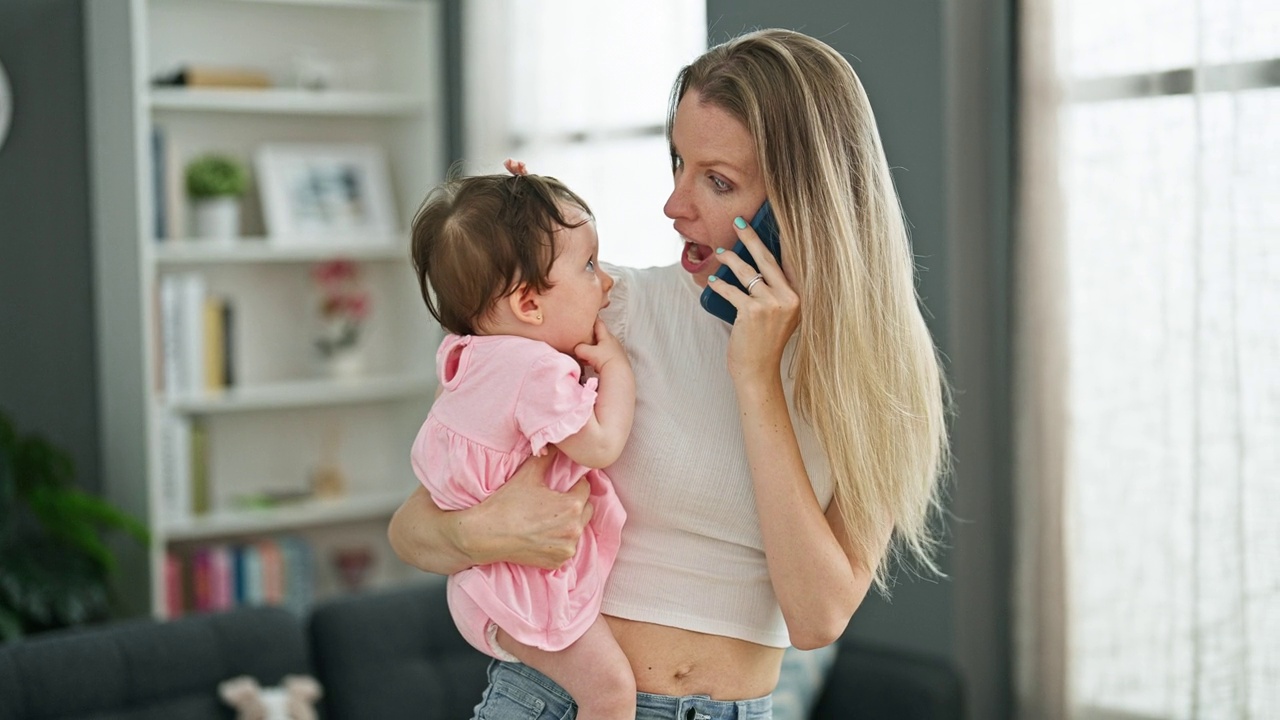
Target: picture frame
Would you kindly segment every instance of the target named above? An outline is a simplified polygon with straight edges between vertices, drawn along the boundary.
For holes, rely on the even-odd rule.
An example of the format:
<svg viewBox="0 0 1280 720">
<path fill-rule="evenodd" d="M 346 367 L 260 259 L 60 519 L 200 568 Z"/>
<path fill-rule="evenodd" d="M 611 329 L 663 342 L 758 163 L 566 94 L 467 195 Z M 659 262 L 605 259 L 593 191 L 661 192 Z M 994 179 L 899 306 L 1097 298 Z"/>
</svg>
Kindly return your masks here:
<svg viewBox="0 0 1280 720">
<path fill-rule="evenodd" d="M 370 144 L 312 144 L 272 143 L 259 146 L 254 160 L 267 235 L 273 240 L 285 244 L 303 244 L 338 239 L 357 242 L 390 243 L 394 233 L 398 230 L 385 153 L 379 146 Z"/>
</svg>

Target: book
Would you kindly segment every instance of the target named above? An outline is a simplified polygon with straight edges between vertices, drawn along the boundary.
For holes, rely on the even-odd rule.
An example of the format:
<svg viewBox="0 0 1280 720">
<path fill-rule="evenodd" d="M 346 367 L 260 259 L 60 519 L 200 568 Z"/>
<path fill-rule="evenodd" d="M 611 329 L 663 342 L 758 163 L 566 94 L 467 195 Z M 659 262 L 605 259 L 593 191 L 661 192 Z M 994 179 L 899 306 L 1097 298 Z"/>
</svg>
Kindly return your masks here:
<svg viewBox="0 0 1280 720">
<path fill-rule="evenodd" d="M 152 129 L 151 142 L 151 152 L 153 229 L 154 237 L 158 240 L 164 239 L 168 232 L 166 184 L 166 144 L 164 130 L 157 126 Z"/>
<path fill-rule="evenodd" d="M 282 560 L 279 546 L 274 539 L 268 538 L 256 543 L 261 561 L 261 575 L 264 601 L 271 605 L 280 605 L 284 599 Z"/>
<path fill-rule="evenodd" d="M 223 364 L 222 373 L 225 387 L 233 387 L 236 383 L 236 364 L 234 358 L 235 307 L 229 299 L 225 298 L 222 307 L 222 355 L 221 359 Z"/>
<path fill-rule="evenodd" d="M 169 550 L 165 553 L 164 564 L 164 582 L 165 614 L 168 619 L 175 619 L 183 615 L 185 605 L 184 578 L 184 569 L 181 557 Z"/>
<path fill-rule="evenodd" d="M 271 77 L 267 72 L 253 68 L 200 65 L 185 65 L 168 74 L 158 76 L 153 79 L 153 84 L 157 86 L 228 88 L 267 88 L 272 86 Z"/>
<path fill-rule="evenodd" d="M 225 319 L 224 309 L 225 299 L 215 296 L 209 296 L 204 299 L 203 308 L 203 348 L 204 360 L 203 365 L 204 373 L 203 386 L 206 391 L 216 392 L 224 390 L 227 386 L 225 374 L 225 332 L 223 326 Z"/>
<path fill-rule="evenodd" d="M 314 583 L 314 556 L 309 542 L 298 535 L 286 535 L 278 538 L 277 543 L 280 549 L 284 578 L 284 606 L 302 616 L 314 601 L 315 590 Z"/>
<path fill-rule="evenodd" d="M 190 450 L 190 472 L 189 513 L 193 515 L 203 515 L 208 513 L 211 507 L 209 480 L 209 443 L 207 423 L 204 419 L 189 420 Z"/>
<path fill-rule="evenodd" d="M 191 467 L 192 447 L 190 419 L 179 414 L 165 413 L 160 422 L 159 464 L 161 488 L 161 512 L 165 521 L 184 521 L 191 517 L 193 507 L 191 489 Z"/>
</svg>

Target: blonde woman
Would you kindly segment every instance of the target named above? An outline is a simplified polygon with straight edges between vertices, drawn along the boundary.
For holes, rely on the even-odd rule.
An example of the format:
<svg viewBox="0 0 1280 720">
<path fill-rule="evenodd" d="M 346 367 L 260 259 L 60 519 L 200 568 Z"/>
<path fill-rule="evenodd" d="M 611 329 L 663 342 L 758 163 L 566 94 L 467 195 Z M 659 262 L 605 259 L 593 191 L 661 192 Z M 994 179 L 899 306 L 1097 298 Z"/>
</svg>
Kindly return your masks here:
<svg viewBox="0 0 1280 720">
<path fill-rule="evenodd" d="M 868 98 L 847 60 L 821 41 L 790 31 L 764 29 L 711 49 L 679 73 L 667 120 L 675 187 L 663 210 L 685 242 L 678 265 L 644 270 L 616 268 L 611 303 L 601 316 L 626 348 L 636 376 L 637 404 L 631 439 L 609 473 L 629 518 L 601 610 L 635 673 L 638 719 L 768 718 L 784 647 L 818 648 L 836 641 L 872 585 L 883 587 L 888 557 L 894 549 L 931 569 L 930 519 L 946 460 L 945 391 L 936 352 L 915 294 L 913 256 Z M 442 512 L 420 488 L 394 516 L 388 535 L 404 561 L 442 575 L 498 560 L 555 568 L 569 558 L 592 511 L 584 487 L 557 494 L 540 483 L 545 460 L 535 459 L 485 502 L 465 511 Z M 495 661 L 476 718 L 564 717 L 573 704 L 568 694 L 527 666 Z M 781 229 L 781 266 L 746 223 L 768 198 Z M 737 308 L 737 321 L 729 325 L 701 309 L 698 296 L 707 285 Z M 732 270 L 750 293 L 710 279 L 722 264 Z M 759 265 L 759 276 L 732 249 L 740 239 Z"/>
</svg>

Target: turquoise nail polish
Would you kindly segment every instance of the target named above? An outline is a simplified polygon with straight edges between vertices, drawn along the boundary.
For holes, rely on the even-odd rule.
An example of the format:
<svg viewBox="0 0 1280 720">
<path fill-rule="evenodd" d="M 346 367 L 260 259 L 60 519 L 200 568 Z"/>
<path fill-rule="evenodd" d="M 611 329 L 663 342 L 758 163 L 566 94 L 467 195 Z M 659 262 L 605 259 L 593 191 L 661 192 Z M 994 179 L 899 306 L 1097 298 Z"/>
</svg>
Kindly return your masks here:
<svg viewBox="0 0 1280 720">
<path fill-rule="evenodd" d="M 716 248 L 715 250 L 715 254 L 720 255 L 724 253 L 725 252 L 723 248 Z"/>
<path fill-rule="evenodd" d="M 735 217 L 734 222 L 735 226 L 740 229 L 746 229 L 747 225 L 746 221 L 741 217 Z"/>
<path fill-rule="evenodd" d="M 717 281 L 719 279 L 714 275 L 712 275 L 708 277 L 708 281 L 709 283 L 713 283 Z"/>
</svg>

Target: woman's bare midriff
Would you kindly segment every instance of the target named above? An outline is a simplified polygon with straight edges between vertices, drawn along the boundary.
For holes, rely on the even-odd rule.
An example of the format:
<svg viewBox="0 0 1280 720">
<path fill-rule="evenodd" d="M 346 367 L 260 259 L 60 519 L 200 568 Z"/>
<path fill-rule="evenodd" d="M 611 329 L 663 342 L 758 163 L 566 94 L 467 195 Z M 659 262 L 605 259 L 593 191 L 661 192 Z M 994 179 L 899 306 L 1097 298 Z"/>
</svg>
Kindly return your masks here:
<svg viewBox="0 0 1280 720">
<path fill-rule="evenodd" d="M 716 700 L 740 700 L 756 698 L 771 693 L 778 681 L 783 650 L 728 637 L 700 633 L 661 625 L 605 616 L 610 627 L 622 650 L 631 662 L 638 691 L 674 696 L 705 694 Z"/>
</svg>

